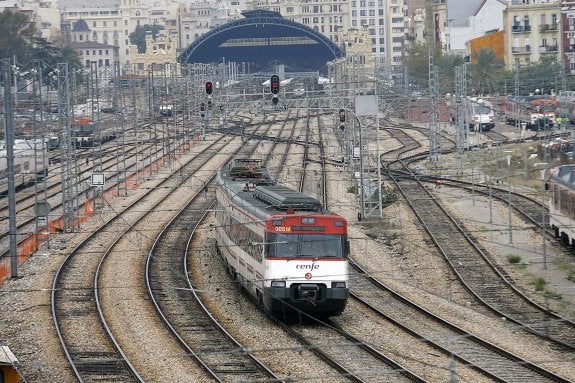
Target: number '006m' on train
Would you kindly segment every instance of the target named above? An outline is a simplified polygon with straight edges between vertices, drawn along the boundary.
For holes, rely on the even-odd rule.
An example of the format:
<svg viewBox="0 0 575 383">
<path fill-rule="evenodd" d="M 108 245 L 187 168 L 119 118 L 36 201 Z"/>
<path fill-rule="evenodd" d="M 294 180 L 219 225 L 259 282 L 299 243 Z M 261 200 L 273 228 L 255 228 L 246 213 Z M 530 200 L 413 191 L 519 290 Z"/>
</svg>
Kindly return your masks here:
<svg viewBox="0 0 575 383">
<path fill-rule="evenodd" d="M 218 248 L 230 272 L 267 312 L 273 314 L 298 312 L 323 317 L 338 315 L 344 311 L 348 297 L 348 263 L 349 245 L 346 220 L 339 215 L 325 211 L 318 200 L 292 189 L 276 184 L 259 160 L 247 159 L 235 159 L 219 171 L 216 192 L 217 199 L 216 218 L 216 228 Z"/>
</svg>

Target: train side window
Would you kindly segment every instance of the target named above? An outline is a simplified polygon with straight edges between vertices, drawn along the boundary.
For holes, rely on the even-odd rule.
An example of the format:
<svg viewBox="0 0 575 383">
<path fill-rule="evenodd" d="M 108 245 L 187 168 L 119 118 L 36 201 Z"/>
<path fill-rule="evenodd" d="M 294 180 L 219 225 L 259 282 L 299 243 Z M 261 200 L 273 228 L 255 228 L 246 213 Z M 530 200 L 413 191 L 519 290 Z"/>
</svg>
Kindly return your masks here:
<svg viewBox="0 0 575 383">
<path fill-rule="evenodd" d="M 0 383 L 4 383 L 5 382 L 4 377 L 4 373 L 1 369 L 0 372 Z"/>
</svg>

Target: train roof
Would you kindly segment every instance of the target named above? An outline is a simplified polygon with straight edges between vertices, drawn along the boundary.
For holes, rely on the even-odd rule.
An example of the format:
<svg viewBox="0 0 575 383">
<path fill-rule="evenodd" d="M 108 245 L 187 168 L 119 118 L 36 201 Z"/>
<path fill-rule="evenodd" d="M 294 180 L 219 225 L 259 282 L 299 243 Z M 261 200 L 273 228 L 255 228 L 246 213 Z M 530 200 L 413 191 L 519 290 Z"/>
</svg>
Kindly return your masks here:
<svg viewBox="0 0 575 383">
<path fill-rule="evenodd" d="M 555 181 L 560 183 L 571 187 L 575 187 L 575 165 L 562 165 L 552 170 L 550 178 Z"/>
<path fill-rule="evenodd" d="M 19 363 L 18 359 L 16 357 L 13 353 L 8 346 L 2 345 L 0 345 L 0 365 L 18 365 Z"/>
<path fill-rule="evenodd" d="M 291 210 L 294 212 L 323 212 L 323 206 L 317 199 L 300 192 L 284 186 L 276 184 L 265 167 L 263 167 L 260 160 L 249 160 L 242 159 L 233 161 L 225 167 L 220 169 L 218 181 L 235 202 L 253 206 L 266 214 L 271 214 Z"/>
</svg>

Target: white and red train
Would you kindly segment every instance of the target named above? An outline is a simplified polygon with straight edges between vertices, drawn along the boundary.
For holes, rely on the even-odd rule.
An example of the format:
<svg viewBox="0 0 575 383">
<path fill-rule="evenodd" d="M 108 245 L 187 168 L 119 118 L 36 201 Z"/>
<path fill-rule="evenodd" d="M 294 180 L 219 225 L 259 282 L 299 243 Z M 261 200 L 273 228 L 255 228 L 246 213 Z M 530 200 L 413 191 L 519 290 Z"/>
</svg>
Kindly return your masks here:
<svg viewBox="0 0 575 383">
<path fill-rule="evenodd" d="M 555 232 L 556 237 L 560 238 L 570 245 L 575 245 L 574 238 L 575 240 L 575 165 L 564 165 L 551 169 L 549 172 L 546 188 L 551 192 L 551 201 L 549 207 L 549 224 Z"/>
<path fill-rule="evenodd" d="M 546 127 L 554 127 L 556 114 L 555 109 L 555 98 L 547 96 L 510 96 L 503 102 L 503 113 L 507 123 L 513 125 L 517 124 L 522 125 L 524 124 L 527 129 L 536 130 L 540 130 Z"/>
<path fill-rule="evenodd" d="M 216 213 L 216 228 L 218 248 L 230 272 L 267 312 L 274 314 L 302 313 L 325 317 L 342 314 L 348 299 L 348 258 L 350 246 L 347 236 L 347 221 L 337 214 L 324 211 L 319 201 L 300 192 L 275 184 L 266 169 L 261 166 L 261 161 L 249 159 L 235 159 L 219 171 L 216 189 L 217 204 Z"/>
</svg>

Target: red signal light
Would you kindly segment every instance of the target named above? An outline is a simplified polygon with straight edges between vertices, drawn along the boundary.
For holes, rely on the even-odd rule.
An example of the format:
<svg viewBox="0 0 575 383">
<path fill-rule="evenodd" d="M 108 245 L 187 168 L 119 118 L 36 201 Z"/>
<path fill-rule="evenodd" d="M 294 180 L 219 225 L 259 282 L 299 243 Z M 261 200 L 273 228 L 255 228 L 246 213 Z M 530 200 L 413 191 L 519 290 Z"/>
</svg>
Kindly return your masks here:
<svg viewBox="0 0 575 383">
<path fill-rule="evenodd" d="M 272 75 L 270 80 L 271 88 L 271 93 L 274 94 L 278 94 L 280 86 L 280 80 L 278 75 Z"/>
<path fill-rule="evenodd" d="M 340 122 L 345 122 L 345 111 L 344 109 L 340 109 L 339 112 L 339 118 Z"/>
<path fill-rule="evenodd" d="M 213 85 L 211 81 L 209 81 L 205 83 L 205 88 L 206 94 L 211 95 L 213 91 Z"/>
</svg>

